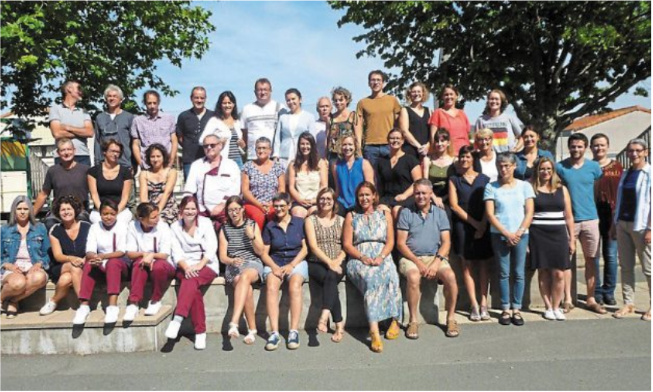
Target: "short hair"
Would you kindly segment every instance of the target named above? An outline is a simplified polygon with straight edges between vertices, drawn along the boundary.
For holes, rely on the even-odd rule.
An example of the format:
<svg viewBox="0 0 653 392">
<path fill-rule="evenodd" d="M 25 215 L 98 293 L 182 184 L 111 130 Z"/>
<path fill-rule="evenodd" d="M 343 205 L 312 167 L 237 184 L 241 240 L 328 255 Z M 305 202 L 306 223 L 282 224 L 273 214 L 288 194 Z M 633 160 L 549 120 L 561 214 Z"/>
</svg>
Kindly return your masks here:
<svg viewBox="0 0 653 392">
<path fill-rule="evenodd" d="M 478 130 L 477 130 L 474 135 L 474 142 L 477 143 L 479 139 L 484 138 L 494 138 L 494 133 L 491 129 L 487 128 L 483 128 Z"/>
<path fill-rule="evenodd" d="M 115 200 L 108 198 L 104 198 L 106 199 L 102 200 L 99 209 L 97 211 L 101 213 L 103 209 L 107 207 L 110 208 L 116 212 L 118 212 L 119 208 L 118 204 Z"/>
<path fill-rule="evenodd" d="M 166 149 L 162 144 L 158 143 L 154 143 L 147 148 L 145 152 L 145 160 L 147 164 L 151 167 L 152 165 L 150 159 L 150 157 L 153 151 L 158 150 L 156 151 L 162 152 L 161 153 L 163 157 L 163 167 L 167 167 L 169 163 L 170 159 L 170 155 Z"/>
<path fill-rule="evenodd" d="M 410 98 L 410 91 L 415 87 L 419 87 L 421 88 L 423 92 L 422 103 L 427 102 L 428 102 L 430 96 L 430 92 L 426 85 L 423 83 L 418 81 L 410 84 L 407 89 L 405 95 L 406 93 L 406 97 Z"/>
<path fill-rule="evenodd" d="M 356 137 L 353 133 L 347 133 L 339 136 L 337 145 L 339 145 L 342 147 L 344 141 L 348 138 L 352 138 L 354 143 L 354 157 L 358 156 L 359 151 L 357 150 L 359 149 L 358 144 Z M 342 157 L 342 151 L 337 152 L 340 157 Z"/>
<path fill-rule="evenodd" d="M 178 207 L 179 215 L 180 218 L 184 208 L 190 203 L 194 203 L 196 208 L 197 208 L 198 212 L 194 220 L 195 224 L 197 224 L 199 219 L 199 204 L 197 199 L 195 195 L 185 195 L 181 200 Z"/>
<path fill-rule="evenodd" d="M 124 148 L 123 144 L 119 141 L 113 138 L 108 138 L 110 139 L 103 140 L 101 144 L 101 149 L 102 153 L 106 153 L 107 152 L 110 145 L 115 145 L 119 147 L 120 151 L 119 157 L 122 157 L 124 149 Z"/>
<path fill-rule="evenodd" d="M 58 140 L 57 139 L 56 146 L 57 150 L 59 150 L 64 145 L 70 143 L 72 146 L 74 150 L 75 147 L 73 141 L 69 138 L 68 138 L 65 137 Z"/>
<path fill-rule="evenodd" d="M 507 107 L 508 105 L 507 97 L 503 91 L 499 89 L 493 89 L 487 94 L 486 104 L 485 108 L 483 112 L 485 114 L 489 114 L 489 108 L 488 104 L 489 100 L 491 94 L 495 93 L 499 95 L 500 96 L 501 104 L 500 109 L 501 113 L 503 113 Z"/>
<path fill-rule="evenodd" d="M 325 96 L 319 97 L 316 103 L 316 111 L 319 111 L 320 101 L 325 100 L 329 103 L 329 106 L 333 106 L 332 105 L 331 99 Z"/>
<path fill-rule="evenodd" d="M 551 159 L 547 157 L 541 157 L 536 163 L 534 169 L 534 174 L 531 178 L 532 185 L 534 189 L 535 194 L 538 194 L 538 188 L 546 184 L 540 182 L 539 173 L 540 167 L 545 163 L 550 163 L 552 168 L 551 182 L 550 186 L 552 190 L 558 189 L 563 186 L 560 178 L 557 173 L 556 167 L 556 163 Z"/>
<path fill-rule="evenodd" d="M 602 138 L 606 139 L 608 146 L 610 145 L 610 140 L 608 136 L 606 134 L 602 133 L 598 133 L 594 135 L 593 135 L 590 140 L 590 146 L 596 140 Z"/>
<path fill-rule="evenodd" d="M 338 86 L 334 88 L 333 88 L 331 92 L 332 100 L 336 94 L 338 95 L 342 95 L 345 100 L 346 100 L 348 106 L 352 101 L 352 93 L 347 89 L 343 87 L 339 86 Z"/>
<path fill-rule="evenodd" d="M 122 92 L 121 88 L 116 85 L 113 84 L 109 84 L 105 89 L 103 95 L 106 99 L 107 94 L 112 91 L 117 92 L 121 100 L 122 99 L 124 98 L 123 90 Z"/>
<path fill-rule="evenodd" d="M 157 211 L 159 210 L 158 206 L 153 203 L 148 201 L 149 202 L 143 202 L 138 205 L 136 209 L 136 217 L 139 219 L 148 218 L 151 214 L 152 212 Z"/>
<path fill-rule="evenodd" d="M 361 189 L 363 188 L 367 188 L 372 192 L 374 196 L 373 205 L 375 207 L 377 207 L 379 203 L 379 196 L 376 188 L 373 183 L 372 183 L 368 181 L 363 181 L 363 182 L 359 184 L 356 188 L 355 192 L 356 206 L 359 210 L 360 209 L 362 208 L 359 203 L 358 195 Z"/>
<path fill-rule="evenodd" d="M 82 212 L 83 208 L 82 202 L 75 196 L 71 195 L 66 195 L 57 199 L 53 204 L 53 211 L 56 218 L 61 219 L 60 212 L 61 207 L 63 204 L 67 204 L 71 206 L 75 213 L 75 218 L 76 220 L 78 215 Z"/>
<path fill-rule="evenodd" d="M 331 215 L 332 219 L 337 213 L 339 208 L 338 205 L 337 200 L 337 196 L 335 190 L 329 187 L 325 187 L 320 190 L 317 194 L 316 198 L 317 202 L 317 209 L 318 213 L 322 211 L 320 205 L 319 200 L 323 195 L 327 193 L 331 194 L 332 197 L 334 201 L 332 210 Z"/>
<path fill-rule="evenodd" d="M 262 144 L 267 144 L 270 146 L 272 146 L 272 143 L 270 139 L 264 136 L 263 136 L 261 137 L 260 137 L 256 140 L 255 145 Z"/>
<path fill-rule="evenodd" d="M 585 147 L 587 147 L 589 143 L 586 135 L 580 132 L 576 132 L 569 136 L 567 143 L 568 148 L 571 147 L 571 143 L 574 141 L 578 141 L 579 140 L 583 142 Z"/>
<path fill-rule="evenodd" d="M 285 192 L 280 192 L 276 194 L 275 194 L 273 198 L 272 199 L 272 203 L 280 201 L 282 201 L 286 202 L 287 206 L 291 204 L 291 199 L 289 194 Z"/>
<path fill-rule="evenodd" d="M 497 154 L 496 159 L 496 165 L 498 168 L 500 164 L 505 162 L 509 162 L 510 164 L 515 165 L 517 161 L 516 156 L 514 153 L 506 151 Z"/>
<path fill-rule="evenodd" d="M 442 136 L 446 140 L 450 142 L 448 148 L 447 146 L 446 152 L 449 156 L 453 157 L 454 155 L 454 150 L 453 143 L 451 143 L 451 136 L 449 131 L 445 128 L 438 128 L 434 134 L 433 142 L 432 143 L 430 148 L 431 152 L 435 147 L 435 141 L 439 139 L 438 138 Z"/>
<path fill-rule="evenodd" d="M 65 95 L 66 97 L 68 87 L 74 84 L 78 84 L 80 87 L 81 90 L 81 85 L 78 81 L 74 80 L 68 80 L 62 85 L 61 89 L 62 95 L 65 99 Z"/>
<path fill-rule="evenodd" d="M 153 95 L 157 98 L 157 102 L 159 103 L 161 102 L 160 95 L 156 90 L 147 90 L 143 95 L 143 103 L 145 104 L 149 95 Z"/>
<path fill-rule="evenodd" d="M 269 80 L 269 79 L 262 77 L 264 78 L 260 78 L 255 81 L 254 89 L 256 89 L 257 85 L 262 84 L 266 84 L 270 86 L 270 89 L 272 89 L 272 86 L 270 81 Z"/>
<path fill-rule="evenodd" d="M 636 139 L 631 139 L 628 143 L 626 147 L 628 148 L 631 144 L 636 144 L 641 146 L 644 150 L 648 150 L 649 148 L 646 141 L 644 139 L 640 138 L 634 138 Z"/>
<path fill-rule="evenodd" d="M 466 154 L 473 154 L 473 153 L 475 150 L 473 146 L 469 145 L 464 145 L 459 149 L 458 156 L 459 157 Z"/>
<path fill-rule="evenodd" d="M 389 142 L 390 136 L 393 133 L 399 133 L 404 141 L 405 139 L 405 138 L 404 134 L 401 129 L 397 128 L 392 128 L 388 133 L 386 137 L 386 138 Z"/>
<path fill-rule="evenodd" d="M 302 97 L 302 96 L 300 91 L 296 88 L 290 88 L 285 92 L 284 96 L 286 96 L 290 94 L 296 94 L 301 101 Z"/>
<path fill-rule="evenodd" d="M 235 95 L 230 91 L 228 90 L 221 93 L 218 98 L 215 108 L 215 112 L 217 117 L 221 119 L 224 118 L 224 113 L 221 106 L 224 99 L 228 98 L 232 101 L 234 106 L 231 115 L 234 120 L 238 120 L 239 119 L 237 103 Z"/>
<path fill-rule="evenodd" d="M 308 171 L 317 171 L 319 167 L 320 158 L 317 150 L 317 146 L 316 141 L 314 137 L 309 131 L 305 131 L 298 137 L 296 152 L 293 165 L 295 170 L 299 171 L 303 163 L 306 162 L 308 166 Z M 307 158 L 303 155 L 300 149 L 300 145 L 302 140 L 306 140 L 309 142 L 311 149 Z"/>
<path fill-rule="evenodd" d="M 449 89 L 453 90 L 458 96 L 460 95 L 459 90 L 452 84 L 445 84 L 441 89 L 438 98 L 442 100 L 446 90 Z"/>
<path fill-rule="evenodd" d="M 221 138 L 216 134 L 212 133 L 207 135 L 202 139 L 200 141 L 202 144 L 207 138 L 212 137 L 216 138 L 217 142 L 216 144 L 223 144 L 223 149 L 227 142 L 227 138 Z"/>
<path fill-rule="evenodd" d="M 368 81 L 370 80 L 373 75 L 377 75 L 381 76 L 382 81 L 385 82 L 386 80 L 386 76 L 384 72 L 380 70 L 374 70 L 368 73 Z"/>
<path fill-rule="evenodd" d="M 190 94 L 190 98 L 192 98 L 195 91 L 198 90 L 203 91 L 205 94 L 206 96 L 206 89 L 202 86 L 197 86 L 193 87 Z"/>
<path fill-rule="evenodd" d="M 15 226 L 18 222 L 17 223 L 16 212 L 17 208 L 20 203 L 25 203 L 29 209 L 28 219 L 31 225 L 36 225 L 36 218 L 35 220 L 33 205 L 29 197 L 22 195 L 18 195 L 13 201 L 11 206 L 9 219 L 8 222 L 8 226 Z"/>
<path fill-rule="evenodd" d="M 413 183 L 413 187 L 415 188 L 418 186 L 426 186 L 430 188 L 432 191 L 433 186 L 432 182 L 427 178 L 422 178 L 418 180 L 417 180 Z"/>
</svg>

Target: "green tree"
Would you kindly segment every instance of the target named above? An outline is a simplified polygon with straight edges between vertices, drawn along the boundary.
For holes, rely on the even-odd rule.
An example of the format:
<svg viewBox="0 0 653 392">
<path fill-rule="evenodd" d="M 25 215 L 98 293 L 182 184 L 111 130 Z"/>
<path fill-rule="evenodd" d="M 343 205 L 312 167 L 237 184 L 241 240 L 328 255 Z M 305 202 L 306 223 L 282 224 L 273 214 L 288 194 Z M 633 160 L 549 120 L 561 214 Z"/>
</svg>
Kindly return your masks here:
<svg viewBox="0 0 653 392">
<path fill-rule="evenodd" d="M 332 2 L 331 7 L 346 12 L 337 25 L 353 23 L 363 26 L 367 31 L 353 39 L 368 45 L 356 55 L 380 56 L 386 67 L 400 69 L 400 75 L 393 75 L 388 87 L 397 92 L 411 80 L 420 80 L 437 89 L 446 83 L 456 84 L 465 100 L 483 99 L 491 88 L 502 88 L 519 117 L 525 122 L 534 124 L 544 131 L 544 145 L 553 149 L 556 136 L 576 118 L 605 109 L 608 104 L 640 82 L 651 76 L 651 32 L 650 3 L 630 1 L 572 2 L 467 2 L 463 1 L 431 2 L 420 1 L 398 2 Z M 646 96 L 646 90 L 638 87 L 635 93 Z"/>
<path fill-rule="evenodd" d="M 138 109 L 133 92 L 146 87 L 158 89 L 168 96 L 178 93 L 156 74 L 155 61 L 165 59 L 180 69 L 184 58 L 200 58 L 209 46 L 208 35 L 216 28 L 208 21 L 212 13 L 199 7 L 191 7 L 189 2 L 93 1 L 57 2 L 4 1 L 1 6 L 2 109 L 9 108 L 18 116 L 30 116 L 42 114 L 44 109 L 51 105 L 53 93 L 57 95 L 62 82 L 67 79 L 80 80 L 84 90 L 84 105 L 93 111 L 101 101 L 104 88 L 110 83 L 120 86 L 125 94 L 127 110 Z"/>
</svg>

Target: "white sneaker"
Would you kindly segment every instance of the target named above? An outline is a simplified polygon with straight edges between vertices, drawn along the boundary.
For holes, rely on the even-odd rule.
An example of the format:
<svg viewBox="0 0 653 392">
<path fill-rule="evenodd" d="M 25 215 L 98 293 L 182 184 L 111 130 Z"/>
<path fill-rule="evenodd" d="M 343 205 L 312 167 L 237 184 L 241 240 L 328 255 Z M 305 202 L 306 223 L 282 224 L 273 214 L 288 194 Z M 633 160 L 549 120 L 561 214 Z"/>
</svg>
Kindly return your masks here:
<svg viewBox="0 0 653 392">
<path fill-rule="evenodd" d="M 112 324 L 117 322 L 119 313 L 119 307 L 117 306 L 109 306 L 106 308 L 106 312 L 104 322 L 106 324 Z"/>
<path fill-rule="evenodd" d="M 204 350 L 206 347 L 206 333 L 201 333 L 203 334 L 196 334 L 194 348 L 197 350 Z"/>
<path fill-rule="evenodd" d="M 46 303 L 40 310 L 39 313 L 43 316 L 51 314 L 56 310 L 57 306 L 57 304 L 49 300 Z"/>
<path fill-rule="evenodd" d="M 564 313 L 561 309 L 554 309 L 553 312 L 556 320 L 561 321 L 565 321 L 566 319 L 566 317 Z"/>
<path fill-rule="evenodd" d="M 138 313 L 139 309 L 140 308 L 136 305 L 132 304 L 127 306 L 125 313 L 123 317 L 123 321 L 127 321 L 129 322 L 133 321 Z"/>
<path fill-rule="evenodd" d="M 167 329 L 166 328 L 165 336 L 170 339 L 175 339 L 179 336 L 178 335 L 181 325 L 181 323 L 177 321 L 173 320 L 169 323 L 169 325 Z"/>
<path fill-rule="evenodd" d="M 554 316 L 554 311 L 551 309 L 547 309 L 544 313 L 543 317 L 547 320 L 555 320 L 556 318 L 555 314 Z"/>
<path fill-rule="evenodd" d="M 86 320 L 88 317 L 91 311 L 89 306 L 87 305 L 81 305 L 76 312 L 73 322 L 74 325 L 81 325 L 85 324 Z"/>
<path fill-rule="evenodd" d="M 157 314 L 160 310 L 162 306 L 161 300 L 155 303 L 153 303 L 150 301 L 147 308 L 144 313 L 144 315 L 149 316 L 153 316 Z"/>
</svg>

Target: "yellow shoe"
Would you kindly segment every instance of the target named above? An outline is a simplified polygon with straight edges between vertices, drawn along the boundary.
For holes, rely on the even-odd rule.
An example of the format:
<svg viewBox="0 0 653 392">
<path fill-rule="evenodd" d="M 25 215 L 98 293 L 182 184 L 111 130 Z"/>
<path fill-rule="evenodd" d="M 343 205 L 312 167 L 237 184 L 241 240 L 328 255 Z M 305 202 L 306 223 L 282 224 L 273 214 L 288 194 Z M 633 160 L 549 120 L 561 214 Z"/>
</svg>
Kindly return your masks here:
<svg viewBox="0 0 653 392">
<path fill-rule="evenodd" d="M 383 342 L 378 332 L 374 333 L 370 332 L 370 336 L 371 340 L 370 348 L 373 352 L 377 353 L 381 353 L 383 350 Z"/>
<path fill-rule="evenodd" d="M 393 320 L 390 326 L 385 335 L 385 338 L 389 340 L 393 340 L 398 338 L 400 334 L 400 328 L 398 322 L 395 320 Z"/>
</svg>

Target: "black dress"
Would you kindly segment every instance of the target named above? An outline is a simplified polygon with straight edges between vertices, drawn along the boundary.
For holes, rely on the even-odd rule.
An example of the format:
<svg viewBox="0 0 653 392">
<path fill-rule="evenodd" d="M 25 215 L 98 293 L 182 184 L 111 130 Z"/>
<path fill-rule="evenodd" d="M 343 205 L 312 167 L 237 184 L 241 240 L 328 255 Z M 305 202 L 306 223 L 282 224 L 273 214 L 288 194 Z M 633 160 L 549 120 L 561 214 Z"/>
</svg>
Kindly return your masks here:
<svg viewBox="0 0 653 392">
<path fill-rule="evenodd" d="M 564 215 L 565 205 L 563 188 L 559 188 L 553 193 L 546 193 L 538 192 L 534 201 L 534 215 L 532 223 L 529 229 L 529 244 L 531 259 L 531 269 L 537 269 L 541 268 L 548 269 L 560 269 L 565 270 L 570 268 L 569 239 Z"/>
<path fill-rule="evenodd" d="M 54 225 L 50 231 L 50 235 L 56 238 L 60 244 L 62 253 L 67 256 L 73 256 L 83 258 L 86 256 L 86 245 L 89 232 L 91 227 L 90 223 L 84 221 L 80 221 L 80 226 L 77 238 L 73 241 L 68 235 L 63 225 L 59 224 Z M 50 254 L 51 262 L 49 274 L 53 282 L 57 282 L 61 274 L 61 271 L 63 264 L 56 261 L 53 254 Z"/>
<path fill-rule="evenodd" d="M 456 214 L 452 212 L 453 230 L 453 246 L 456 253 L 463 256 L 467 260 L 484 260 L 493 256 L 490 233 L 489 223 L 488 223 L 483 237 L 475 240 L 474 236 L 476 231 L 474 227 L 464 221 Z M 458 205 L 473 218 L 478 221 L 482 220 L 485 213 L 485 204 L 483 200 L 483 196 L 485 187 L 490 181 L 489 177 L 481 173 L 479 173 L 471 184 L 465 180 L 462 175 L 458 174 L 451 177 L 451 181 L 454 186 L 458 199 Z"/>
<path fill-rule="evenodd" d="M 392 207 L 399 205 L 405 206 L 412 202 L 412 197 L 400 203 L 394 200 L 395 196 L 404 193 L 413 183 L 411 172 L 415 167 L 420 165 L 417 158 L 408 154 L 406 154 L 399 158 L 394 167 L 391 166 L 390 157 L 382 157 L 378 159 L 376 167 L 376 172 L 379 179 L 378 189 L 380 198 L 380 203 Z"/>
<path fill-rule="evenodd" d="M 423 106 L 424 112 L 420 117 L 414 110 L 409 107 L 405 107 L 408 113 L 409 125 L 409 131 L 418 142 L 422 145 L 426 144 L 429 140 L 430 136 L 430 129 L 428 123 L 431 114 L 429 108 Z M 420 156 L 416 148 L 411 145 L 406 141 L 401 149 L 406 153 L 419 158 Z"/>
</svg>

